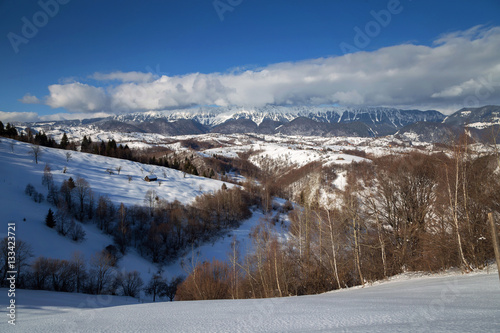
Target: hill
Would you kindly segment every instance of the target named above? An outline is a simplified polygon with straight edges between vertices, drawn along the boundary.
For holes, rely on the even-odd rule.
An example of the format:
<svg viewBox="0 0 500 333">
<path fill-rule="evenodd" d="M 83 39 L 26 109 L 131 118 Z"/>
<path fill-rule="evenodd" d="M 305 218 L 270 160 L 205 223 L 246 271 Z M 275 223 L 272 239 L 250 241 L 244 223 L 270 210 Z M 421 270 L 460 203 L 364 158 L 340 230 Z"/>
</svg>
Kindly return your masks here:
<svg viewBox="0 0 500 333">
<path fill-rule="evenodd" d="M 18 319 L 15 327 L 2 323 L 2 331 L 9 332 L 17 329 L 33 332 L 62 332 L 75 331 L 98 332 L 136 332 L 140 331 L 155 332 L 329 332 L 337 331 L 374 332 L 448 332 L 452 331 L 471 332 L 495 332 L 500 325 L 498 310 L 500 306 L 500 290 L 498 284 L 498 275 L 494 272 L 480 274 L 410 277 L 406 275 L 399 276 L 390 281 L 364 288 L 354 288 L 312 296 L 243 300 L 203 301 L 145 304 L 130 305 L 134 300 L 130 298 L 108 296 L 104 297 L 76 294 L 21 290 L 16 296 Z M 7 304 L 7 290 L 1 289 L 2 304 Z M 1 312 L 5 314 L 6 310 L 3 306 Z"/>
<path fill-rule="evenodd" d="M 126 207 L 145 206 L 145 196 L 148 190 L 154 190 L 158 197 L 169 202 L 177 200 L 184 204 L 189 204 L 199 195 L 219 190 L 224 183 L 220 181 L 191 175 L 184 175 L 181 171 L 123 160 L 77 152 L 42 147 L 37 165 L 30 154 L 31 145 L 17 141 L 2 138 L 0 142 L 0 199 L 0 211 L 2 215 L 2 229 L 0 233 L 1 238 L 7 237 L 7 223 L 16 223 L 16 239 L 24 241 L 32 247 L 35 258 L 39 256 L 69 260 L 75 251 L 82 253 L 87 260 L 97 252 L 114 243 L 112 237 L 101 232 L 94 224 L 75 222 L 82 227 L 86 234 L 85 241 L 76 242 L 59 234 L 45 225 L 44 220 L 49 208 L 56 209 L 44 199 L 40 204 L 24 193 L 28 184 L 32 185 L 35 191 L 47 198 L 47 187 L 42 184 L 45 165 L 50 166 L 55 186 L 59 188 L 64 180 L 82 178 L 87 181 L 97 201 L 97 196 L 106 196 L 116 207 L 123 203 Z M 119 269 L 128 271 L 139 270 L 144 281 L 148 281 L 151 275 L 159 268 L 139 255 L 134 249 L 130 249 L 119 262 Z M 224 239 L 220 244 L 213 244 L 200 249 L 200 256 L 225 258 L 230 242 Z M 166 269 L 173 275 L 183 273 L 178 261 Z M 142 178 L 152 172 L 156 174 L 159 181 L 148 183 Z M 251 227 L 242 224 L 243 231 Z M 255 223 L 257 216 L 248 223 Z M 72 154 L 68 159 L 67 153 Z"/>
</svg>

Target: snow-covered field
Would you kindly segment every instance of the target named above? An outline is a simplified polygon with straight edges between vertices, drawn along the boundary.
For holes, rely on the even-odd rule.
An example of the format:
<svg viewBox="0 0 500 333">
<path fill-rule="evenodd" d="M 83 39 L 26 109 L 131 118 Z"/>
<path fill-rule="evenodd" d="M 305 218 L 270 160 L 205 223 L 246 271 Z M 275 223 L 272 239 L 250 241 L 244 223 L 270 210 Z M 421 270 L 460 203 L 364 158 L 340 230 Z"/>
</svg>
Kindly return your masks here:
<svg viewBox="0 0 500 333">
<path fill-rule="evenodd" d="M 466 274 L 454 274 L 412 277 L 404 275 L 392 280 L 363 288 L 354 288 L 312 296 L 291 297 L 271 299 L 202 301 L 162 303 L 133 304 L 136 300 L 124 297 L 96 296 L 38 291 L 18 290 L 16 294 L 16 326 L 7 324 L 6 306 L 7 302 L 7 289 L 0 289 L 1 311 L 3 320 L 0 324 L 0 331 L 5 332 L 226 332 L 498 332 L 500 328 L 500 284 L 496 271 Z"/>
<path fill-rule="evenodd" d="M 121 132 L 104 131 L 93 125 L 70 126 L 61 126 L 57 125 L 45 130 L 47 134 L 59 141 L 65 132 L 69 139 L 80 142 L 84 134 L 95 142 L 104 141 L 114 139 L 118 144 L 127 145 L 131 148 L 140 149 L 156 146 L 166 147 L 176 152 L 188 150 L 181 146 L 179 141 L 192 139 L 214 143 L 219 147 L 199 152 L 204 156 L 218 155 L 233 158 L 238 157 L 237 153 L 252 150 L 259 153 L 250 160 L 260 167 L 259 158 L 269 158 L 280 162 L 284 160 L 299 167 L 312 161 L 320 161 L 325 165 L 346 164 L 359 161 L 363 158 L 342 153 L 342 150 L 357 150 L 377 156 L 406 152 L 416 148 L 408 146 L 408 142 L 404 142 L 392 136 L 374 138 L 352 137 L 328 137 L 273 135 L 251 134 L 230 134 L 210 133 L 197 135 L 167 136 L 155 133 Z M 432 144 L 419 142 L 418 145 L 429 150 L 433 148 Z M 43 126 L 33 128 L 39 131 L 44 130 Z"/>
<path fill-rule="evenodd" d="M 32 184 L 38 192 L 47 195 L 47 188 L 41 184 L 45 165 L 50 165 L 55 185 L 58 189 L 62 182 L 70 177 L 76 180 L 79 176 L 87 180 L 95 195 L 107 195 L 116 206 L 123 202 L 126 206 L 143 205 L 146 192 L 151 189 L 155 191 L 159 197 L 168 201 L 178 200 L 185 204 L 192 202 L 195 197 L 203 193 L 219 190 L 224 182 L 211 179 L 189 175 L 184 176 L 182 172 L 167 168 L 145 165 L 134 162 L 77 152 L 71 152 L 71 158 L 68 162 L 65 154 L 69 151 L 41 147 L 42 151 L 37 165 L 29 153 L 31 149 L 29 144 L 2 138 L 0 144 L 0 211 L 2 215 L 0 234 L 0 238 L 7 237 L 7 223 L 16 223 L 16 239 L 24 241 L 31 245 L 35 258 L 39 256 L 69 260 L 75 252 L 80 252 L 87 260 L 98 251 L 102 251 L 108 245 L 113 244 L 112 238 L 104 234 L 91 223 L 81 224 L 86 233 L 86 239 L 81 242 L 75 242 L 59 234 L 45 225 L 44 220 L 49 208 L 56 209 L 46 202 L 36 203 L 24 192 L 27 184 Z M 152 274 L 156 272 L 158 268 L 131 249 L 119 263 L 119 269 L 139 271 L 143 280 L 147 282 Z M 200 260 L 216 258 L 220 260 L 226 259 L 226 254 L 230 249 L 230 240 L 226 238 L 219 243 L 207 244 L 193 251 L 199 252 Z M 250 229 L 259 218 L 255 217 L 242 225 L 240 230 L 233 231 L 242 243 L 248 236 L 244 231 Z M 165 268 L 167 277 L 183 273 L 179 262 Z M 153 170 L 161 182 L 146 182 L 141 179 Z M 114 174 L 110 175 L 105 169 L 112 169 Z M 115 169 L 122 166 L 120 173 Z"/>
</svg>

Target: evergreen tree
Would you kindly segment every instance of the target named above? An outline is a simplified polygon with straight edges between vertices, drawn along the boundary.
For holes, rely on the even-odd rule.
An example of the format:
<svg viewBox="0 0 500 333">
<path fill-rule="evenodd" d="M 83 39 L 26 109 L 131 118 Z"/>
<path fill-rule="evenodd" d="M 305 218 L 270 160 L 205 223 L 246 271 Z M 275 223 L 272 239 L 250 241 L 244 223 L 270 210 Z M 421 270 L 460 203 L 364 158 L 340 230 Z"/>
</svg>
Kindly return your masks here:
<svg viewBox="0 0 500 333">
<path fill-rule="evenodd" d="M 92 144 L 91 139 L 87 139 L 86 135 L 85 137 L 84 135 L 81 145 L 81 151 L 84 152 L 89 152 L 90 150 L 91 142 Z"/>
<path fill-rule="evenodd" d="M 40 132 L 36 134 L 34 140 L 35 144 L 43 146 L 47 146 L 49 141 L 47 135 L 42 131 L 40 131 Z"/>
<path fill-rule="evenodd" d="M 46 225 L 50 228 L 54 228 L 56 224 L 55 217 L 54 219 L 54 214 L 50 208 L 48 212 L 48 213 L 45 219 L 45 221 Z"/>
<path fill-rule="evenodd" d="M 74 181 L 72 177 L 71 176 L 68 180 L 68 186 L 71 190 L 75 188 L 76 186 Z"/>
<path fill-rule="evenodd" d="M 8 122 L 5 131 L 6 136 L 11 137 L 9 138 L 14 138 L 18 136 L 18 134 L 17 130 L 14 126 L 9 123 Z"/>
<path fill-rule="evenodd" d="M 62 149 L 66 149 L 67 148 L 69 144 L 69 140 L 66 134 L 67 133 L 64 133 L 61 140 L 60 145 L 60 146 Z"/>
<path fill-rule="evenodd" d="M 114 157 L 116 154 L 117 144 L 115 140 L 113 139 L 110 140 L 109 139 L 106 145 L 106 150 L 105 155 L 108 156 Z"/>
<path fill-rule="evenodd" d="M 106 153 L 106 145 L 103 140 L 102 142 L 101 140 L 101 143 L 98 149 L 98 154 L 101 155 L 105 155 Z"/>
</svg>

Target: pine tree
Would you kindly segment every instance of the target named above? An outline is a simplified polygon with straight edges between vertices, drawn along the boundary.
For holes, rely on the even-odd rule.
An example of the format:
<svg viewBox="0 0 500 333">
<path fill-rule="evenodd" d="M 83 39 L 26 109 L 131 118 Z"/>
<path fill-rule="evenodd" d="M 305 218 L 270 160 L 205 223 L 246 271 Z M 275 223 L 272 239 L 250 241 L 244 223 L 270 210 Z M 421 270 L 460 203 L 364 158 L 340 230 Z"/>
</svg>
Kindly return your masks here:
<svg viewBox="0 0 500 333">
<path fill-rule="evenodd" d="M 62 149 L 66 149 L 67 148 L 69 144 L 69 140 L 66 134 L 67 133 L 64 133 L 61 140 L 60 145 L 60 146 Z"/>
<path fill-rule="evenodd" d="M 50 208 L 49 210 L 45 220 L 46 225 L 50 228 L 54 228 L 56 224 L 55 217 L 54 219 L 54 214 Z"/>
<path fill-rule="evenodd" d="M 68 180 L 68 186 L 70 189 L 71 190 L 75 188 L 76 186 L 74 181 L 72 177 L 71 176 Z"/>
<path fill-rule="evenodd" d="M 88 152 L 89 150 L 89 146 L 90 148 L 91 141 L 88 140 L 86 136 L 84 136 L 81 144 L 81 151 L 84 152 Z"/>
<path fill-rule="evenodd" d="M 18 136 L 18 134 L 17 130 L 14 126 L 9 123 L 7 123 L 5 130 L 6 137 L 7 136 L 11 138 L 14 138 Z"/>
</svg>

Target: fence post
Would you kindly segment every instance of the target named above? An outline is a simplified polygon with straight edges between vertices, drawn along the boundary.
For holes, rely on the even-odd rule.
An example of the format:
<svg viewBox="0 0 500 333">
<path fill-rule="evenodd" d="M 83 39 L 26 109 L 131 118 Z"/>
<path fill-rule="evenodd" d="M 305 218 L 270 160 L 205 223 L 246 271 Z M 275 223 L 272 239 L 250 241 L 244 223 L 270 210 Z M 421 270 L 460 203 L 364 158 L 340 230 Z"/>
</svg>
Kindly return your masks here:
<svg viewBox="0 0 500 333">
<path fill-rule="evenodd" d="M 494 249 L 496 260 L 496 261 L 499 277 L 500 280 L 500 246 L 499 242 L 497 229 L 494 221 L 493 214 L 494 213 L 488 213 L 488 218 L 490 223 L 492 235 L 492 238 Z"/>
</svg>

